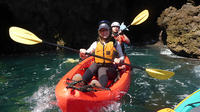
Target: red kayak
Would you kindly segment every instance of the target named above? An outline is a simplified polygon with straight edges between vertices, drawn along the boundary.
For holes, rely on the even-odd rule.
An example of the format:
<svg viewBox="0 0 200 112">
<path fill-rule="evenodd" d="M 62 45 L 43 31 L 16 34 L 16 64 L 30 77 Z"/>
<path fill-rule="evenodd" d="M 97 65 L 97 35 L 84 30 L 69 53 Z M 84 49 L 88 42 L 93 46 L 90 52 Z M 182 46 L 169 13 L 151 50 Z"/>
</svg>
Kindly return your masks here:
<svg viewBox="0 0 200 112">
<path fill-rule="evenodd" d="M 125 69 L 119 71 L 119 76 L 120 76 L 117 80 L 113 81 L 109 81 L 108 85 L 108 89 L 93 87 L 95 88 L 90 88 L 91 91 L 87 90 L 88 91 L 82 91 L 78 89 L 77 90 L 78 86 L 76 87 L 72 87 L 70 81 L 75 74 L 79 74 L 83 75 L 83 74 L 88 67 L 94 62 L 94 57 L 89 57 L 81 62 L 68 72 L 59 82 L 56 87 L 55 92 L 58 106 L 62 111 L 63 112 L 98 112 L 103 108 L 101 107 L 106 107 L 120 100 L 122 96 L 126 94 L 129 88 L 130 84 L 130 76 L 131 68 L 127 65 Z M 124 63 L 130 64 L 128 57 L 125 57 L 125 59 Z"/>
</svg>

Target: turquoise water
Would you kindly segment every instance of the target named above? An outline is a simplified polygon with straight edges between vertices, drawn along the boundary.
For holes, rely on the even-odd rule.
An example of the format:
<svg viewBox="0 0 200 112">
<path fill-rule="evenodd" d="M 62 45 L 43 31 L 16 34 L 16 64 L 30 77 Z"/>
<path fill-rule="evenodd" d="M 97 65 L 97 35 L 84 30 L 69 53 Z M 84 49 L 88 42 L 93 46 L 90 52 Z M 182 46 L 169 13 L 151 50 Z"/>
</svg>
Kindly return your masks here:
<svg viewBox="0 0 200 112">
<path fill-rule="evenodd" d="M 151 77 L 143 71 L 137 69 L 133 69 L 132 74 L 131 81 L 131 85 L 128 94 L 124 96 L 122 100 L 111 106 L 105 109 L 108 112 L 116 111 L 119 112 L 154 112 L 162 108 L 170 107 L 174 108 L 180 101 L 200 87 L 200 61 L 174 56 L 169 50 L 165 48 L 153 47 L 132 47 L 127 49 L 127 54 L 131 61 L 133 65 L 149 68 L 153 68 L 167 70 L 172 71 L 176 73 L 173 77 L 168 80 L 159 80 Z M 78 63 L 69 63 L 65 61 L 69 58 L 78 59 L 78 54 L 71 54 L 71 52 L 50 52 L 48 53 L 41 53 L 6 56 L 0 57 L 0 112 L 60 112 L 59 108 L 55 105 L 56 103 L 55 92 L 54 94 L 55 87 L 58 82 L 62 77 L 67 72 Z"/>
</svg>

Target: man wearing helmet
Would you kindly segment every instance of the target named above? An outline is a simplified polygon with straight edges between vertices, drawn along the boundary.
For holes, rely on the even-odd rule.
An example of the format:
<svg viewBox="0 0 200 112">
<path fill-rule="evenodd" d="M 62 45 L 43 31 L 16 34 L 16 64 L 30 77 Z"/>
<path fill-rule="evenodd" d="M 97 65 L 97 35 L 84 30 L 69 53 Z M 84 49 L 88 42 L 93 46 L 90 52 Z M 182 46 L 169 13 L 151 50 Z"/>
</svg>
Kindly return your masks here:
<svg viewBox="0 0 200 112">
<path fill-rule="evenodd" d="M 114 22 L 111 24 L 112 32 L 112 37 L 114 37 L 114 39 L 118 41 L 118 43 L 119 41 L 122 48 L 123 54 L 124 52 L 124 43 L 128 44 L 129 46 L 130 42 L 130 41 L 128 37 L 124 34 L 123 33 L 120 29 L 120 23 L 118 22 Z"/>
</svg>

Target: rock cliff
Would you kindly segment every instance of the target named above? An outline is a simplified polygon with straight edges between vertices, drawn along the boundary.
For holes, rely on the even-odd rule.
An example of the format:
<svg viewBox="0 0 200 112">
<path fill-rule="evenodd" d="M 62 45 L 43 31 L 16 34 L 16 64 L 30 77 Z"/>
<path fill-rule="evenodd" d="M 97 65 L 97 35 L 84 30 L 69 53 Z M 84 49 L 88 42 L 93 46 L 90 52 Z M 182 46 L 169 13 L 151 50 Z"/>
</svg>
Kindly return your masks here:
<svg viewBox="0 0 200 112">
<path fill-rule="evenodd" d="M 200 6 L 195 6 L 191 4 L 193 3 L 186 3 L 188 4 L 184 4 L 180 9 L 176 9 L 175 7 L 170 7 L 164 10 L 161 15 L 158 19 L 157 21 L 158 25 L 162 27 L 163 31 L 166 32 L 166 42 L 169 49 L 176 54 L 181 56 L 195 58 L 200 58 Z"/>
</svg>

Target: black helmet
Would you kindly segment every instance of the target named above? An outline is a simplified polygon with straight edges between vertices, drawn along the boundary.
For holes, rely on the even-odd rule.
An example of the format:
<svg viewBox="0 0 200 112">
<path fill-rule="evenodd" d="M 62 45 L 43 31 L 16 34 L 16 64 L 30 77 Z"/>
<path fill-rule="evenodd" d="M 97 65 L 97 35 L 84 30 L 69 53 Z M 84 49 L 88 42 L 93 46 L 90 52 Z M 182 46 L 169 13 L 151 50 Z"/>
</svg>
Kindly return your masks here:
<svg viewBox="0 0 200 112">
<path fill-rule="evenodd" d="M 98 25 L 103 24 L 101 23 L 105 23 L 110 26 L 110 22 L 107 20 L 101 20 Z"/>
</svg>

